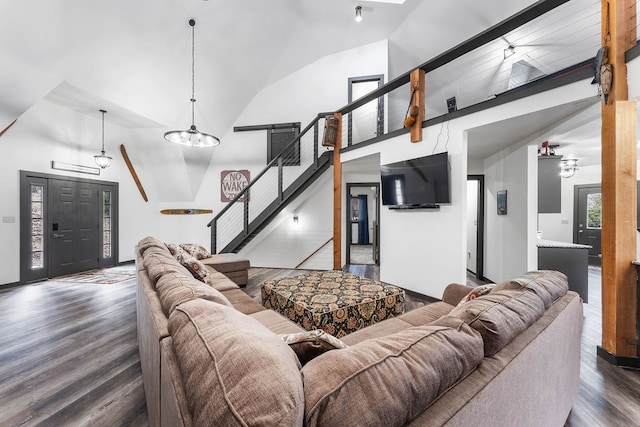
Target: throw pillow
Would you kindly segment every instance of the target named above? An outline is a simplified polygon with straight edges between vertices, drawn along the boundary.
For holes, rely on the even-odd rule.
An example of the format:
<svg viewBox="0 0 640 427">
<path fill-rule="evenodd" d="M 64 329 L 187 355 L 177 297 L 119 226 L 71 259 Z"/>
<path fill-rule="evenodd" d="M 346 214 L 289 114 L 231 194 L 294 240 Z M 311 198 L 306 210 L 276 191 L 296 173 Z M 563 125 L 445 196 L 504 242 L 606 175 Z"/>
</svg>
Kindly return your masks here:
<svg viewBox="0 0 640 427">
<path fill-rule="evenodd" d="M 172 256 L 173 255 L 175 257 L 181 249 L 177 244 L 171 243 L 165 243 L 166 246 L 169 250 Z"/>
<path fill-rule="evenodd" d="M 198 244 L 192 243 L 181 243 L 179 246 L 197 259 L 200 260 L 205 259 L 211 257 L 211 253 L 203 246 Z"/>
<path fill-rule="evenodd" d="M 289 345 L 297 355 L 300 362 L 303 366 L 309 361 L 325 352 L 336 349 L 342 349 L 347 347 L 342 341 L 329 334 L 322 330 L 314 330 L 293 334 L 280 335 L 284 342 Z"/>
<path fill-rule="evenodd" d="M 175 257 L 182 265 L 188 269 L 195 278 L 203 282 L 208 283 L 209 275 L 209 271 L 205 265 L 180 247 L 179 246 Z"/>
<path fill-rule="evenodd" d="M 464 297 L 460 301 L 456 306 L 460 306 L 466 302 L 470 301 L 479 297 L 480 296 L 485 295 L 491 292 L 495 288 L 496 284 L 484 284 L 486 285 L 481 285 L 474 288 Z"/>
</svg>

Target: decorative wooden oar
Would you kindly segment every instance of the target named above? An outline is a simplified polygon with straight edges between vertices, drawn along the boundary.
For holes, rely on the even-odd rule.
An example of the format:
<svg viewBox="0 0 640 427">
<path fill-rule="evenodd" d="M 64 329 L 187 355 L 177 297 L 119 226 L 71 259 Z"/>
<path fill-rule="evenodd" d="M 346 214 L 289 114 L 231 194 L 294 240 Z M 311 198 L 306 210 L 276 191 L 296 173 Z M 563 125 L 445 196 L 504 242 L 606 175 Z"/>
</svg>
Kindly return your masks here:
<svg viewBox="0 0 640 427">
<path fill-rule="evenodd" d="M 126 151 L 125 147 L 122 143 L 120 146 L 120 150 L 124 160 L 140 192 L 143 199 L 148 203 L 148 199 L 143 187 L 131 162 Z"/>
<path fill-rule="evenodd" d="M 160 210 L 161 214 L 170 215 L 186 215 L 207 214 L 211 214 L 213 211 L 210 209 L 163 209 L 165 210 Z"/>
<path fill-rule="evenodd" d="M 0 137 L 2 137 L 6 131 L 10 128 L 16 123 L 17 119 L 16 119 L 8 125 L 4 130 L 0 131 Z"/>
</svg>

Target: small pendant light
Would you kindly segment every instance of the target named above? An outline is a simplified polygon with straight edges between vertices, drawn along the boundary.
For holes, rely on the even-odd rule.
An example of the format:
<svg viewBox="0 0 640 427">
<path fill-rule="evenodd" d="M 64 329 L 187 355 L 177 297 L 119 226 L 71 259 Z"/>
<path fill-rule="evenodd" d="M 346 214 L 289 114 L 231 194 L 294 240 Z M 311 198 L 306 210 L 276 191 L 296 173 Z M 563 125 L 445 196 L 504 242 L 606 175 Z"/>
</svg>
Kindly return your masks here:
<svg viewBox="0 0 640 427">
<path fill-rule="evenodd" d="M 102 146 L 101 155 L 94 155 L 95 162 L 100 168 L 104 169 L 110 166 L 113 157 L 106 156 L 104 146 L 104 116 L 107 111 L 100 109 L 102 110 L 98 110 L 102 113 Z"/>
</svg>

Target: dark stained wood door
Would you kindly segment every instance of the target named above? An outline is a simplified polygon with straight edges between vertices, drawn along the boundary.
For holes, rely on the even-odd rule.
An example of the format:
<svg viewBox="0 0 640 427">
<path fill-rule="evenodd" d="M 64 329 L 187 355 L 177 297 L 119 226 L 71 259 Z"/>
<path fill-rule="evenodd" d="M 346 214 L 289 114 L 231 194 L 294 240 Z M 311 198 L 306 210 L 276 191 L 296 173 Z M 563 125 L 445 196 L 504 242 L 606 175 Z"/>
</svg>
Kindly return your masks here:
<svg viewBox="0 0 640 427">
<path fill-rule="evenodd" d="M 98 184 L 79 181 L 49 179 L 49 208 L 48 229 L 50 246 L 49 247 L 49 270 L 50 278 L 98 268 L 99 263 L 99 254 L 98 250 L 100 246 L 98 215 L 100 204 L 98 197 Z"/>
</svg>

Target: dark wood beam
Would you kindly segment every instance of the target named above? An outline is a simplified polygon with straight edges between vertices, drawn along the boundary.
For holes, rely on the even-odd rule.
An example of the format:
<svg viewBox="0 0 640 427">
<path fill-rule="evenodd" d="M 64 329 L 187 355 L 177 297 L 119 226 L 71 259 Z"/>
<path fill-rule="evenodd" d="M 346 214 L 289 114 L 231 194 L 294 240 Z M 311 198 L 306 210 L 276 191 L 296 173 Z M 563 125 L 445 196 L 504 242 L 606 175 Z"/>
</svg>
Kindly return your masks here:
<svg viewBox="0 0 640 427">
<path fill-rule="evenodd" d="M 423 138 L 422 133 L 422 125 L 425 118 L 425 70 L 417 69 L 410 74 L 410 83 L 411 91 L 416 90 L 412 101 L 418 108 L 418 114 L 411 128 L 410 139 L 413 143 L 422 141 Z"/>
<path fill-rule="evenodd" d="M 333 185 L 334 195 L 333 203 L 334 207 L 333 226 L 333 266 L 334 270 L 340 270 L 342 267 L 341 255 L 342 239 L 342 172 L 340 156 L 340 150 L 342 146 L 342 114 L 336 112 L 334 115 L 338 120 L 338 127 L 336 141 L 334 149 L 333 165 L 334 169 L 334 181 Z"/>
<path fill-rule="evenodd" d="M 636 44 L 636 33 L 635 0 L 602 0 L 602 44 L 608 47 L 608 58 L 613 67 L 613 81 L 607 102 L 602 102 L 602 299 L 602 346 L 597 352 L 609 360 L 638 357 L 637 344 L 637 309 L 636 305 L 637 275 L 632 263 L 637 257 L 636 246 L 637 208 L 636 193 L 637 161 L 637 120 L 636 103 L 628 100 L 627 69 L 625 62 L 625 52 Z"/>
</svg>

